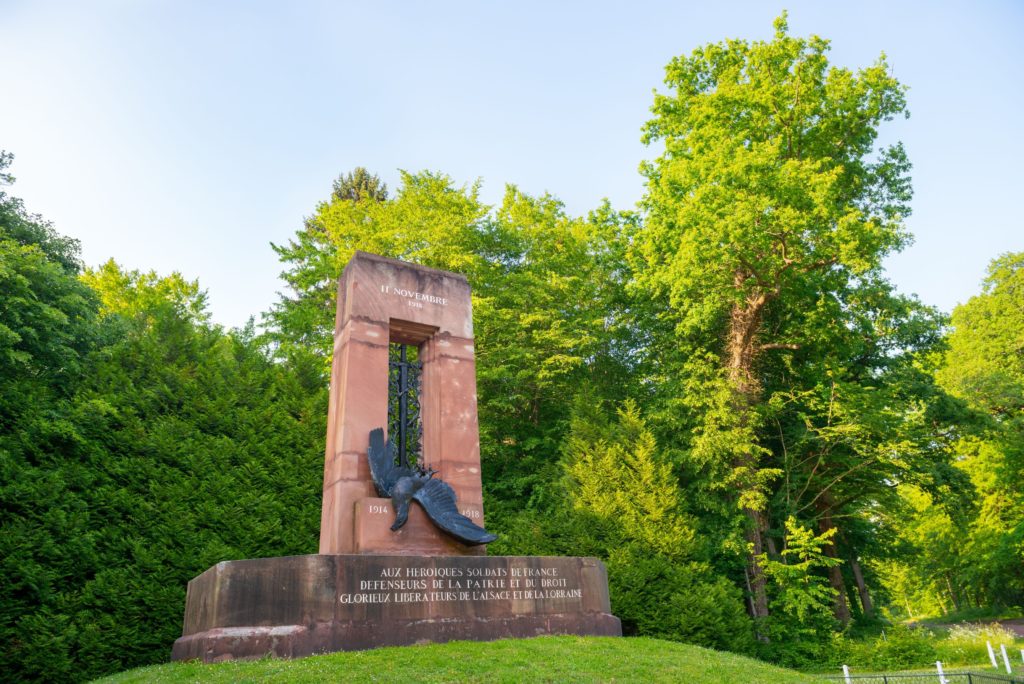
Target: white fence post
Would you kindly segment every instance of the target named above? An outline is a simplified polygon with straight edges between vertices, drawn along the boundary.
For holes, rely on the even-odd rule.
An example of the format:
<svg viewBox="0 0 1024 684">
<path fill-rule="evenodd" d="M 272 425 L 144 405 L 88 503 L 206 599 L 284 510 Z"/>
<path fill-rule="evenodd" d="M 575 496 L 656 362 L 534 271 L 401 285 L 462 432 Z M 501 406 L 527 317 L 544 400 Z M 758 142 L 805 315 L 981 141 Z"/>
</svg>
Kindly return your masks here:
<svg viewBox="0 0 1024 684">
<path fill-rule="evenodd" d="M 851 680 L 848 666 L 844 664 L 842 666 L 844 678 L 846 684 L 852 684 L 852 680 Z"/>
<path fill-rule="evenodd" d="M 945 678 L 943 670 L 941 661 L 936 661 L 936 665 L 940 684 L 950 684 L 950 680 Z"/>
<path fill-rule="evenodd" d="M 986 642 L 991 663 L 993 667 L 998 669 L 998 665 L 993 648 L 990 641 Z"/>
<path fill-rule="evenodd" d="M 1000 647 L 1004 662 L 1007 674 L 1012 674 L 1012 670 L 1005 645 L 1001 644 Z"/>
</svg>

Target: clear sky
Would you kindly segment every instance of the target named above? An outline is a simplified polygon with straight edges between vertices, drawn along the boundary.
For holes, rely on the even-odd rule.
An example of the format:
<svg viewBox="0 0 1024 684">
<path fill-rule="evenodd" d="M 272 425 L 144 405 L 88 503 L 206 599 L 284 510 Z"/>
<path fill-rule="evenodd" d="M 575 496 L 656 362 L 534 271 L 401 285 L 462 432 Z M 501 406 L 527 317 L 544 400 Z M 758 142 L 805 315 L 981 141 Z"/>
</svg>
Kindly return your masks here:
<svg viewBox="0 0 1024 684">
<path fill-rule="evenodd" d="M 395 187 L 399 169 L 444 171 L 461 184 L 483 179 L 485 201 L 499 202 L 505 183 L 560 196 L 571 213 L 583 214 L 607 196 L 617 208 L 632 208 L 643 192 L 637 164 L 656 153 L 640 144 L 640 130 L 669 58 L 728 37 L 770 39 L 773 18 L 787 7 L 793 35 L 817 34 L 832 40 L 834 64 L 866 67 L 885 51 L 897 77 L 909 87 L 910 119 L 889 124 L 884 139 L 904 141 L 914 166 L 914 245 L 888 262 L 888 273 L 901 289 L 947 311 L 976 293 L 988 261 L 1002 252 L 1024 250 L 1024 2 L 712 2 L 500 2 L 248 2 L 141 0 L 57 2 L 0 0 L 0 148 L 15 153 L 13 193 L 66 234 L 82 240 L 84 260 L 92 266 L 112 257 L 128 268 L 180 271 L 208 289 L 215 321 L 235 326 L 269 308 L 281 286 L 279 264 L 268 243 L 288 241 L 340 173 L 364 165 Z"/>
</svg>

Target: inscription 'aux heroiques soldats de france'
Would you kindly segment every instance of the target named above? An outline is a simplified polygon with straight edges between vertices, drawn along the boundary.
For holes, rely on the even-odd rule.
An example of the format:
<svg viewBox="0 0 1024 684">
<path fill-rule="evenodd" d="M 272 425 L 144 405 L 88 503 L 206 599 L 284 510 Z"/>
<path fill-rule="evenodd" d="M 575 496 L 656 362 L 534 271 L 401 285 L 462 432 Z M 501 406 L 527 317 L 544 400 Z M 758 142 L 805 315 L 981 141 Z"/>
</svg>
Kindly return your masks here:
<svg viewBox="0 0 1024 684">
<path fill-rule="evenodd" d="M 407 299 L 407 305 L 413 308 L 423 308 L 423 302 L 444 306 L 448 306 L 448 299 L 446 298 L 415 291 L 400 287 L 395 287 L 388 285 L 380 285 L 380 290 L 384 294 Z"/>
<path fill-rule="evenodd" d="M 380 578 L 359 580 L 359 592 L 339 594 L 339 602 L 343 604 L 464 602 L 506 600 L 582 600 L 582 589 L 570 578 L 561 576 L 558 567 L 465 568 L 457 567 L 396 567 L 381 569 Z"/>
</svg>

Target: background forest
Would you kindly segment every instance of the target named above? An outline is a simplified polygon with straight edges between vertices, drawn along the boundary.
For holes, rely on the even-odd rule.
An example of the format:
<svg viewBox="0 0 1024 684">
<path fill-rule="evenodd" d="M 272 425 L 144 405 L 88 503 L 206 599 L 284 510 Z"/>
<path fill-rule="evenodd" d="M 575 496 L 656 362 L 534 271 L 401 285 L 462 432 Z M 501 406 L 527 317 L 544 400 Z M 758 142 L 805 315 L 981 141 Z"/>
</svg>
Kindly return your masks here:
<svg viewBox="0 0 1024 684">
<path fill-rule="evenodd" d="M 404 173 L 393 190 L 362 168 L 343 175 L 287 244 L 277 245 L 286 292 L 272 309 L 243 329 L 225 330 L 210 322 L 199 283 L 107 264 L 85 269 L 78 245 L 0 190 L 0 670 L 18 679 L 78 680 L 166 659 L 180 628 L 187 580 L 222 560 L 316 552 L 336 279 L 355 248 L 466 274 L 473 288 L 486 527 L 502 535 L 490 553 L 596 555 L 608 563 L 613 609 L 627 631 L 748 653 L 782 664 L 813 666 L 845 654 L 875 628 L 904 619 L 1024 605 L 1024 252 L 996 257 L 980 292 L 948 316 L 894 290 L 882 271 L 882 259 L 909 244 L 910 164 L 901 146 L 876 143 L 884 122 L 906 114 L 905 91 L 883 59 L 857 72 L 829 66 L 827 40 L 790 36 L 783 16 L 772 41 L 713 43 L 672 61 L 643 131 L 653 158 L 642 166 L 648 190 L 636 211 L 601 205 L 585 216 L 570 216 L 555 196 L 530 196 L 510 186 L 498 207 L 481 204 L 477 189 L 436 172 Z M 888 640 L 926 649 L 913 633 L 894 628 Z M 7 153 L 0 157 L 1 188 L 12 184 Z"/>
</svg>

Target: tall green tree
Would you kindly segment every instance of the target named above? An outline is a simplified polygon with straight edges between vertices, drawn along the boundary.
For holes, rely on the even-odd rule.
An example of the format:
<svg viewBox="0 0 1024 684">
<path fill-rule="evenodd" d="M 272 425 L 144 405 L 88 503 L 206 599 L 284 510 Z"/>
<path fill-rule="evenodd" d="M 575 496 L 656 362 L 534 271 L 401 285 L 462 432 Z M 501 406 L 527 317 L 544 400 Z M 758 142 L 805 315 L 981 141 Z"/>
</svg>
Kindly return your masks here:
<svg viewBox="0 0 1024 684">
<path fill-rule="evenodd" d="M 404 173 L 393 198 L 381 201 L 355 200 L 344 194 L 322 203 L 288 245 L 275 247 L 288 269 L 283 275 L 294 293 L 278 303 L 267 320 L 283 351 L 301 349 L 319 359 L 326 374 L 332 342 L 337 277 L 356 249 L 466 274 L 472 287 L 482 455 L 490 495 L 489 518 L 500 523 L 502 506 L 518 510 L 555 461 L 569 422 L 572 399 L 584 386 L 612 399 L 624 396 L 630 344 L 622 300 L 625 278 L 621 235 L 632 228 L 631 218 L 604 205 L 585 218 L 569 216 L 560 201 L 548 195 L 532 197 L 509 185 L 500 206 L 491 208 L 480 202 L 478 185 L 458 187 L 443 173 Z"/>
<path fill-rule="evenodd" d="M 1020 483 L 1024 480 L 1024 252 L 1004 254 L 991 263 L 980 294 L 954 309 L 948 350 L 937 376 L 941 383 L 983 417 L 974 430 L 962 430 L 957 445 L 957 464 L 970 478 L 978 497 L 978 509 L 970 524 L 966 554 L 970 561 L 963 569 L 977 602 L 999 605 L 1020 605 L 1024 600 L 1024 490 Z"/>
<path fill-rule="evenodd" d="M 313 374 L 272 361 L 250 331 L 228 333 L 203 322 L 207 312 L 194 306 L 202 294 L 197 285 L 174 275 L 165 278 L 124 270 L 111 263 L 83 276 L 103 306 L 96 320 L 99 341 L 83 360 L 84 369 L 68 393 L 22 419 L 9 439 L 0 440 L 3 474 L 0 486 L 0 584 L 4 591 L 0 636 L 5 676 L 14 680 L 77 681 L 139 665 L 165 661 L 168 647 L 180 633 L 186 585 L 191 578 L 221 560 L 312 553 L 316 549 L 325 403 L 317 385 L 302 384 Z"/>
<path fill-rule="evenodd" d="M 769 614 L 766 580 L 759 558 L 767 549 L 769 485 L 782 471 L 768 462 L 772 454 L 766 384 L 773 369 L 795 368 L 787 358 L 827 347 L 849 319 L 847 311 L 860 284 L 877 282 L 883 257 L 907 243 L 903 221 L 909 212 L 909 164 L 901 144 L 877 148 L 879 124 L 905 113 L 904 89 L 892 75 L 884 57 L 870 67 L 855 72 L 828 64 L 828 40 L 792 38 L 784 15 L 777 20 L 771 42 L 734 40 L 706 46 L 672 61 L 665 70 L 669 93 L 656 95 L 644 142 L 663 142 L 665 152 L 642 168 L 648 182 L 643 204 L 647 219 L 633 249 L 637 289 L 662 302 L 676 329 L 676 340 L 684 346 L 689 390 L 699 392 L 690 456 L 705 467 L 707 476 L 735 495 L 735 504 L 743 514 L 748 547 L 745 573 L 752 591 L 751 612 L 757 618 Z"/>
<path fill-rule="evenodd" d="M 347 200 L 358 202 L 365 200 L 383 201 L 387 199 L 387 186 L 376 176 L 363 167 L 357 167 L 351 172 L 340 176 L 334 181 L 332 194 L 332 198 L 339 200 Z"/>
<path fill-rule="evenodd" d="M 829 557 L 843 561 L 829 565 L 828 572 L 835 598 L 834 611 L 839 622 L 848 622 L 852 615 L 845 588 L 850 581 L 855 585 L 862 615 L 874 612 L 860 556 L 880 553 L 878 521 L 884 513 L 901 507 L 893 486 L 908 482 L 935 492 L 960 480 L 949 463 L 952 441 L 950 427 L 963 413 L 932 380 L 929 351 L 939 345 L 942 317 L 915 301 L 894 295 L 886 283 L 861 284 L 852 292 L 839 293 L 847 304 L 842 324 L 824 332 L 819 350 L 800 349 L 766 378 L 768 437 L 772 463 L 782 471 L 769 505 L 770 517 L 779 522 L 792 515 L 816 524 L 821 534 L 838 531 L 822 548 Z"/>
</svg>

